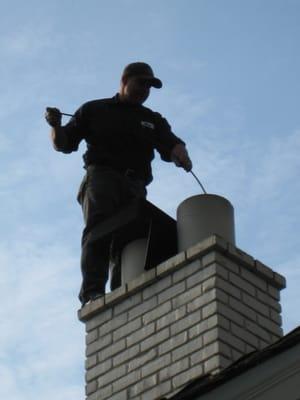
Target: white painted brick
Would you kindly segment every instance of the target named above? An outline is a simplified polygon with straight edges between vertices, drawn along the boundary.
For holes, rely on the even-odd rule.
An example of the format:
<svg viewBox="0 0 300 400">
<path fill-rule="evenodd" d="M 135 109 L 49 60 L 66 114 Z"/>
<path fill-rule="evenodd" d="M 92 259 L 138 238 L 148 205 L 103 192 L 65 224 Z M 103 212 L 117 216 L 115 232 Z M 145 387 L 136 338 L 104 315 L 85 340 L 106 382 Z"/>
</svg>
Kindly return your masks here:
<svg viewBox="0 0 300 400">
<path fill-rule="evenodd" d="M 259 315 L 258 317 L 258 321 L 259 325 L 266 329 L 271 333 L 279 337 L 281 337 L 283 334 L 282 327 L 281 329 L 278 325 L 268 318 L 263 317 Z"/>
<path fill-rule="evenodd" d="M 191 275 L 198 271 L 200 268 L 201 267 L 200 260 L 196 260 L 192 262 L 191 262 L 173 273 L 173 284 L 175 284 L 180 281 L 185 280 Z"/>
<path fill-rule="evenodd" d="M 139 289 L 143 287 L 156 279 L 156 270 L 157 269 L 153 268 L 147 271 L 146 271 L 128 283 L 127 282 L 128 291 L 130 292 Z"/>
<path fill-rule="evenodd" d="M 259 314 L 261 314 L 265 316 L 269 316 L 270 312 L 270 311 L 269 307 L 264 304 L 260 301 L 256 300 L 256 299 L 249 295 L 244 293 L 243 296 L 243 302 L 253 309 Z"/>
<path fill-rule="evenodd" d="M 126 375 L 126 366 L 124 365 L 120 365 L 122 366 L 119 366 L 110 370 L 106 370 L 107 373 L 98 378 L 98 383 L 99 387 L 103 387 L 111 383 L 117 379 L 118 379 L 121 377 Z"/>
<path fill-rule="evenodd" d="M 218 340 L 219 336 L 219 328 L 214 328 L 204 333 L 202 337 L 203 337 L 203 346 L 205 346 L 213 342 Z"/>
<path fill-rule="evenodd" d="M 279 287 L 280 289 L 284 289 L 286 286 L 286 281 L 285 277 L 275 272 L 274 273 L 274 280 Z"/>
<path fill-rule="evenodd" d="M 255 273 L 255 269 L 254 271 L 250 271 L 245 268 L 241 268 L 241 276 L 250 283 L 260 289 L 264 291 L 266 291 L 267 287 L 267 285 L 266 281 L 256 274 Z"/>
<path fill-rule="evenodd" d="M 238 326 L 233 323 L 231 323 L 231 329 L 232 333 L 240 339 L 244 341 L 245 343 L 249 344 L 255 348 L 258 349 L 258 344 L 259 342 L 257 337 L 249 332 L 250 331 L 246 331 L 246 329 Z"/>
<path fill-rule="evenodd" d="M 131 347 L 113 357 L 113 366 L 115 367 L 123 363 L 128 363 L 128 361 L 138 356 L 140 352 L 139 346 L 138 344 L 136 345 Z"/>
<path fill-rule="evenodd" d="M 107 334 L 115 330 L 121 326 L 123 326 L 127 323 L 128 319 L 126 313 L 116 316 L 99 327 L 99 335 L 101 338 L 105 336 Z"/>
<path fill-rule="evenodd" d="M 146 376 L 150 375 L 159 370 L 166 367 L 168 365 L 170 365 L 171 361 L 171 354 L 166 354 L 162 356 L 144 366 L 141 370 L 142 374 L 142 378 L 146 377 Z"/>
<path fill-rule="evenodd" d="M 151 349 L 151 350 L 145 353 L 140 353 L 139 351 L 139 355 L 138 355 L 128 363 L 128 372 L 130 372 L 142 366 L 143 365 L 145 365 L 155 358 L 157 357 L 157 353 L 156 349 Z"/>
<path fill-rule="evenodd" d="M 247 264 L 249 267 L 254 268 L 255 265 L 254 258 L 250 255 L 240 249 L 236 247 L 230 243 L 228 243 L 228 248 L 227 246 L 229 256 L 233 256 L 238 259 L 238 262 L 241 262 Z"/>
<path fill-rule="evenodd" d="M 141 351 L 144 351 L 149 349 L 152 347 L 156 346 L 160 343 L 168 339 L 170 335 L 169 328 L 164 328 L 166 329 L 162 330 L 155 334 L 149 337 L 143 341 L 141 343 Z"/>
<path fill-rule="evenodd" d="M 243 354 L 245 354 L 246 347 L 245 342 L 235 336 L 230 332 L 224 329 L 220 328 L 219 329 L 219 340 L 221 340 L 225 343 L 232 347 L 238 351 Z"/>
<path fill-rule="evenodd" d="M 244 279 L 241 279 L 241 277 L 234 273 L 230 272 L 229 275 L 229 279 L 232 284 L 238 287 L 243 291 L 249 293 L 250 295 L 255 296 L 256 291 L 256 287 Z"/>
<path fill-rule="evenodd" d="M 125 390 L 121 392 L 115 394 L 110 397 L 110 400 L 128 400 L 127 390 Z"/>
<path fill-rule="evenodd" d="M 271 320 L 280 326 L 282 325 L 282 319 L 281 315 L 277 312 L 271 309 L 270 314 Z"/>
<path fill-rule="evenodd" d="M 176 389 L 184 385 L 188 382 L 196 378 L 196 377 L 200 377 L 204 372 L 202 363 L 201 365 L 197 365 L 179 374 L 172 379 L 173 388 Z"/>
<path fill-rule="evenodd" d="M 97 364 L 97 356 L 95 353 L 94 355 L 87 357 L 86 361 L 85 362 L 85 368 L 88 369 L 92 368 L 93 367 Z"/>
<path fill-rule="evenodd" d="M 241 314 L 237 312 L 231 308 L 229 306 L 219 302 L 218 304 L 217 302 L 217 311 L 218 315 L 222 315 L 230 321 L 232 321 L 239 325 L 239 326 L 243 326 L 244 325 L 245 317 Z"/>
<path fill-rule="evenodd" d="M 158 281 L 155 282 L 155 284 L 145 288 L 142 292 L 143 300 L 144 301 L 151 297 L 153 297 L 159 293 L 163 291 L 172 285 L 172 282 L 171 275 L 168 275 L 162 278 L 161 276 Z"/>
<path fill-rule="evenodd" d="M 87 384 L 86 384 L 85 388 L 85 392 L 87 396 L 95 392 L 96 392 L 97 388 L 97 381 L 93 381 L 89 383 Z"/>
<path fill-rule="evenodd" d="M 201 335 L 205 332 L 210 330 L 216 326 L 218 325 L 218 317 L 219 316 L 215 315 L 207 319 L 202 321 L 196 325 L 189 329 L 189 338 L 191 339 L 195 337 L 199 337 Z"/>
<path fill-rule="evenodd" d="M 92 343 L 93 342 L 98 339 L 98 332 L 97 328 L 91 331 L 87 334 L 85 339 L 86 345 L 88 345 Z"/>
<path fill-rule="evenodd" d="M 198 298 L 202 298 L 201 293 L 202 291 L 201 286 L 197 286 L 193 288 L 192 288 L 181 294 L 175 298 L 172 299 L 172 302 L 173 308 L 178 308 L 184 304 L 191 302 L 193 299 Z"/>
<path fill-rule="evenodd" d="M 129 347 L 143 340 L 151 335 L 155 332 L 155 323 L 152 323 L 144 327 L 138 331 L 133 333 L 128 337 L 126 339 L 127 346 Z"/>
<path fill-rule="evenodd" d="M 229 298 L 229 306 L 234 310 L 240 313 L 246 317 L 254 321 L 256 321 L 256 319 L 257 313 L 252 309 L 241 302 L 233 298 Z"/>
<path fill-rule="evenodd" d="M 108 358 L 110 358 L 116 354 L 124 350 L 126 346 L 126 343 L 124 338 L 116 343 L 114 343 L 108 347 L 104 349 L 100 352 L 98 354 L 98 359 L 100 363 Z"/>
<path fill-rule="evenodd" d="M 196 337 L 195 339 L 191 340 L 185 344 L 176 349 L 172 351 L 172 360 L 176 362 L 178 359 L 183 358 L 189 354 L 193 353 L 203 347 L 203 341 L 201 337 Z"/>
<path fill-rule="evenodd" d="M 146 300 L 134 307 L 130 310 L 128 312 L 128 320 L 131 320 L 143 315 L 147 312 L 157 307 L 157 298 L 155 297 L 153 297 Z"/>
<path fill-rule="evenodd" d="M 257 291 L 256 295 L 257 299 L 270 307 L 279 313 L 281 312 L 281 306 L 279 302 L 270 295 L 269 294 L 268 292 L 263 292 L 257 289 Z"/>
<path fill-rule="evenodd" d="M 159 345 L 158 352 L 159 355 L 163 355 L 163 354 L 171 351 L 178 347 L 187 342 L 188 338 L 188 336 L 187 332 L 184 332 L 172 337 L 166 341 Z"/>
<path fill-rule="evenodd" d="M 187 282 L 187 288 L 191 288 L 196 285 L 203 282 L 217 274 L 217 263 L 216 265 L 215 263 L 208 266 L 204 267 L 201 266 L 198 271 L 189 277 L 186 282 Z"/>
<path fill-rule="evenodd" d="M 202 290 L 202 293 L 205 293 L 211 290 L 216 288 L 216 285 L 217 277 L 215 276 L 212 277 L 202 282 L 201 286 Z"/>
<path fill-rule="evenodd" d="M 142 296 L 140 292 L 139 292 L 135 294 L 122 301 L 121 303 L 115 305 L 114 308 L 114 317 L 130 309 L 138 304 L 140 304 L 142 301 Z"/>
<path fill-rule="evenodd" d="M 116 329 L 113 333 L 113 341 L 115 342 L 121 338 L 129 335 L 133 332 L 137 330 L 142 327 L 142 322 L 141 318 L 138 318 L 128 323 L 120 328 Z"/>
<path fill-rule="evenodd" d="M 218 324 L 219 326 L 225 328 L 223 329 L 229 330 L 230 328 L 231 321 L 228 320 L 228 319 L 221 315 L 217 315 Z"/>
<path fill-rule="evenodd" d="M 86 381 L 89 382 L 98 377 L 106 373 L 112 366 L 112 360 L 110 359 L 102 363 L 97 364 L 95 367 L 87 371 L 86 376 Z"/>
<path fill-rule="evenodd" d="M 158 376 L 154 375 L 152 376 L 151 376 L 141 380 L 132 386 L 129 390 L 129 394 L 130 398 L 134 398 L 132 397 L 137 396 L 141 393 L 152 388 L 157 385 L 157 377 Z"/>
<path fill-rule="evenodd" d="M 163 275 L 169 272 L 174 269 L 174 270 L 182 265 L 186 262 L 186 256 L 185 252 L 182 252 L 162 263 L 157 266 L 156 270 L 157 276 Z"/>
<path fill-rule="evenodd" d="M 202 311 L 202 318 L 203 320 L 206 319 L 212 315 L 216 314 L 217 310 L 217 302 L 215 301 L 203 307 L 201 311 Z"/>
<path fill-rule="evenodd" d="M 177 305 L 181 305 L 186 303 L 189 302 L 187 306 L 188 313 L 198 310 L 205 305 L 206 305 L 215 300 L 216 296 L 216 292 L 215 290 L 211 290 L 211 291 L 196 297 L 194 300 L 190 301 L 191 299 L 187 297 L 186 299 L 183 295 L 182 297 L 177 299 L 177 302 L 174 302 L 173 304 L 174 308 Z M 198 290 L 194 292 L 196 295 Z"/>
<path fill-rule="evenodd" d="M 201 315 L 200 311 L 195 311 L 197 312 L 190 313 L 185 317 L 179 320 L 175 323 L 171 325 L 171 336 L 174 336 L 181 332 L 186 330 L 190 327 L 198 323 L 201 319 Z"/>
<path fill-rule="evenodd" d="M 86 328 L 87 333 L 88 332 L 100 326 L 106 322 L 106 321 L 111 320 L 112 316 L 112 309 L 106 309 L 106 310 L 101 312 L 99 315 L 95 316 L 90 320 L 88 320 L 85 324 Z"/>
<path fill-rule="evenodd" d="M 151 400 L 160 398 L 171 391 L 171 383 L 167 381 L 158 385 L 152 389 L 148 391 L 143 393 L 139 400 Z"/>
<path fill-rule="evenodd" d="M 171 301 L 168 301 L 157 307 L 153 310 L 147 313 L 143 316 L 143 324 L 148 324 L 153 321 L 162 316 L 170 312 L 172 308 Z"/>
<path fill-rule="evenodd" d="M 273 280 L 274 279 L 274 275 L 272 269 L 268 267 L 264 264 L 259 261 L 260 260 L 255 260 L 255 266 L 258 272 L 260 273 L 269 279 Z"/>
<path fill-rule="evenodd" d="M 239 352 L 234 349 L 231 349 L 232 356 L 232 360 L 233 362 L 236 361 L 244 355 L 243 353 Z"/>
<path fill-rule="evenodd" d="M 88 396 L 87 400 L 104 400 L 109 398 L 110 399 L 112 395 L 112 385 L 109 385 L 104 388 L 101 388 L 99 389 L 94 393 Z"/>
<path fill-rule="evenodd" d="M 271 342 L 271 336 L 269 332 L 259 326 L 258 324 L 248 320 L 246 320 L 245 323 L 245 328 L 249 331 L 255 335 L 259 338 L 264 340 L 270 344 Z"/>
<path fill-rule="evenodd" d="M 112 344 L 112 334 L 108 334 L 106 335 L 86 346 L 86 356 L 89 356 L 108 346 Z"/>
<path fill-rule="evenodd" d="M 222 265 L 225 270 L 233 272 L 237 274 L 240 274 L 240 268 L 238 264 L 224 255 L 217 252 L 213 252 L 203 257 L 201 261 L 203 266 L 207 266 L 213 263 L 215 263 L 218 265 Z"/>
<path fill-rule="evenodd" d="M 220 288 L 222 291 L 226 293 L 230 296 L 232 296 L 238 299 L 241 299 L 241 290 L 235 286 L 228 282 L 224 280 L 219 277 L 216 278 L 215 286 L 216 288 Z"/>
<path fill-rule="evenodd" d="M 229 271 L 221 265 L 217 263 L 216 266 L 216 272 L 217 276 L 218 276 L 224 279 L 225 280 L 229 280 Z"/>
<path fill-rule="evenodd" d="M 120 379 L 116 379 L 113 383 L 113 393 L 119 392 L 120 391 L 130 386 L 135 384 L 136 382 L 140 381 L 141 377 L 141 372 L 140 370 L 136 370 L 129 373 L 124 377 L 123 377 Z"/>
<path fill-rule="evenodd" d="M 268 292 L 270 295 L 270 296 L 274 298 L 274 299 L 279 301 L 280 299 L 280 290 L 269 284 L 268 285 Z"/>
<path fill-rule="evenodd" d="M 241 299 L 242 295 L 241 294 L 241 290 L 235 286 L 221 278 L 217 277 L 216 283 L 216 287 L 221 289 L 226 293 L 231 296 L 233 296 L 237 298 L 237 299 Z"/>
<path fill-rule="evenodd" d="M 201 363 L 205 360 L 209 358 L 214 355 L 219 353 L 219 349 L 218 344 L 219 343 L 215 342 L 211 344 L 201 348 L 200 350 L 193 353 L 190 358 L 191 362 L 191 366 L 193 366 Z"/>
<path fill-rule="evenodd" d="M 166 290 L 162 292 L 158 295 L 158 304 L 161 304 L 166 301 L 176 296 L 184 291 L 185 291 L 185 281 L 183 281 L 173 285 L 171 287 Z"/>
<path fill-rule="evenodd" d="M 111 292 L 106 294 L 105 297 L 105 304 L 111 306 L 114 302 L 118 301 L 118 302 L 122 301 L 127 294 L 127 286 L 126 284 L 119 287 Z"/>
<path fill-rule="evenodd" d="M 205 361 L 204 364 L 204 373 L 207 374 L 213 373 L 217 373 L 229 366 L 232 362 L 232 361 L 226 358 L 221 355 L 216 355 L 211 358 Z"/>
<path fill-rule="evenodd" d="M 221 237 L 217 235 L 211 235 L 211 236 L 205 239 L 190 247 L 187 251 L 187 257 L 188 259 L 192 259 L 203 254 L 207 253 L 208 251 L 212 251 L 216 248 L 217 250 L 222 252 L 226 252 L 227 248 L 227 242 Z"/>
<path fill-rule="evenodd" d="M 160 382 L 170 379 L 176 375 L 184 371 L 189 368 L 189 357 L 184 358 L 186 359 L 181 359 L 175 363 L 170 363 L 170 365 L 163 369 L 159 372 L 159 378 Z"/>
<path fill-rule="evenodd" d="M 85 305 L 78 311 L 78 316 L 81 321 L 85 321 L 89 319 L 98 313 L 102 311 L 103 311 L 105 302 L 104 300 L 104 296 L 102 297 L 97 299 L 92 302 Z"/>
<path fill-rule="evenodd" d="M 183 306 L 174 310 L 166 315 L 163 316 L 156 321 L 156 329 L 159 330 L 167 326 L 168 326 L 184 317 L 186 314 L 186 305 L 183 305 Z"/>
</svg>

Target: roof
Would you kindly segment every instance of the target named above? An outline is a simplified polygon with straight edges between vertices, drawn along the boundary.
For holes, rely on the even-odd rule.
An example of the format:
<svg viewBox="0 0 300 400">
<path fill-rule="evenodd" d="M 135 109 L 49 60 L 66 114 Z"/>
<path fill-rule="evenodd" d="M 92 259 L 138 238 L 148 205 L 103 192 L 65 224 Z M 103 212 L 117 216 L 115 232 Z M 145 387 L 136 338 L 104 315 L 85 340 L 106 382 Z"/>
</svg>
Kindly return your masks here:
<svg viewBox="0 0 300 400">
<path fill-rule="evenodd" d="M 215 375 L 204 375 L 191 381 L 189 384 L 173 396 L 168 398 L 168 400 L 187 400 L 194 399 L 195 397 L 206 393 L 225 383 L 248 370 L 260 364 L 294 346 L 300 342 L 300 326 L 273 344 L 262 350 L 252 352 L 240 358 L 235 362 L 221 372 Z M 166 400 L 166 398 L 160 398 L 160 400 Z"/>
</svg>

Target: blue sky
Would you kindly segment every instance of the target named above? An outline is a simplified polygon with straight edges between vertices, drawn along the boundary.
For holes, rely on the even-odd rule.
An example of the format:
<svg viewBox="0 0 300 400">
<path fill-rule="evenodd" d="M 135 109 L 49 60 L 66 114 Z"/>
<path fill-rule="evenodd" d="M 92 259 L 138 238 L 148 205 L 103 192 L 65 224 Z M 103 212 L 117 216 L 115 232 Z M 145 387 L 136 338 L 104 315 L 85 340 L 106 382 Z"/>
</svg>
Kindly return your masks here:
<svg viewBox="0 0 300 400">
<path fill-rule="evenodd" d="M 237 246 L 287 277 L 287 288 L 282 294 L 283 319 L 285 333 L 299 325 L 300 245 L 299 225 L 300 203 L 300 188 L 299 184 L 300 154 L 299 72 L 300 0 L 152 0 L 91 0 L 87 1 L 55 0 L 50 2 L 10 0 L 1 4 L 0 43 L 1 64 L 0 129 L 1 174 L 0 179 L 1 212 L 0 217 L 1 306 L 0 311 L 0 397 L 12 400 L 50 400 L 82 399 L 84 395 L 84 326 L 77 321 L 76 312 L 78 306 L 80 238 L 83 224 L 80 209 L 74 200 L 83 173 L 81 156 L 85 148 L 83 143 L 77 153 L 65 155 L 53 151 L 43 114 L 46 106 L 56 106 L 70 114 L 85 101 L 114 95 L 118 90 L 121 71 L 127 63 L 139 60 L 149 62 L 164 84 L 163 90 L 153 90 L 146 105 L 166 116 L 176 134 L 186 141 L 196 171 L 208 192 L 223 195 L 231 201 L 235 208 Z M 156 157 L 153 166 L 155 180 L 149 188 L 149 200 L 174 217 L 181 200 L 199 193 L 199 187 L 191 175 Z"/>
</svg>

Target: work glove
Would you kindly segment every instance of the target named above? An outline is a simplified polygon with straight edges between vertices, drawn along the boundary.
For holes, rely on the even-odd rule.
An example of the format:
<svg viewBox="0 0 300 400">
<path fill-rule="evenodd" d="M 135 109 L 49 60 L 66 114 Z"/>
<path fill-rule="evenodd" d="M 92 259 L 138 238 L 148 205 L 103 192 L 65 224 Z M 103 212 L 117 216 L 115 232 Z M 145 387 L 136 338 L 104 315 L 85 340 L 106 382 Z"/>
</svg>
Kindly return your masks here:
<svg viewBox="0 0 300 400">
<path fill-rule="evenodd" d="M 45 114 L 45 118 L 49 125 L 53 127 L 60 127 L 61 125 L 62 116 L 60 110 L 57 108 L 51 107 L 47 107 L 46 110 Z"/>
<path fill-rule="evenodd" d="M 171 158 L 177 167 L 180 167 L 184 168 L 187 172 L 191 171 L 192 167 L 192 162 L 190 158 L 189 157 L 188 153 L 184 144 L 178 144 L 172 149 L 171 154 Z"/>
</svg>

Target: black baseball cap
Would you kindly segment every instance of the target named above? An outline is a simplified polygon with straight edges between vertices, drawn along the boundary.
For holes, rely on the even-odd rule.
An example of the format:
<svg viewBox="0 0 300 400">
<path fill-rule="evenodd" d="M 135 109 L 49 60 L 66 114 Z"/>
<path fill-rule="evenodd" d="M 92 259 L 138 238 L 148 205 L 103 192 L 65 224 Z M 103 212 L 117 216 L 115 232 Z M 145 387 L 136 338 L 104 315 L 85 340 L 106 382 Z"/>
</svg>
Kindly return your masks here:
<svg viewBox="0 0 300 400">
<path fill-rule="evenodd" d="M 153 87 L 157 88 L 161 88 L 162 84 L 161 80 L 154 76 L 154 74 L 152 68 L 147 63 L 141 62 L 135 62 L 127 65 L 124 70 L 122 76 L 122 78 L 127 77 L 133 77 L 131 76 L 139 77 L 146 80 L 150 82 Z"/>
</svg>

